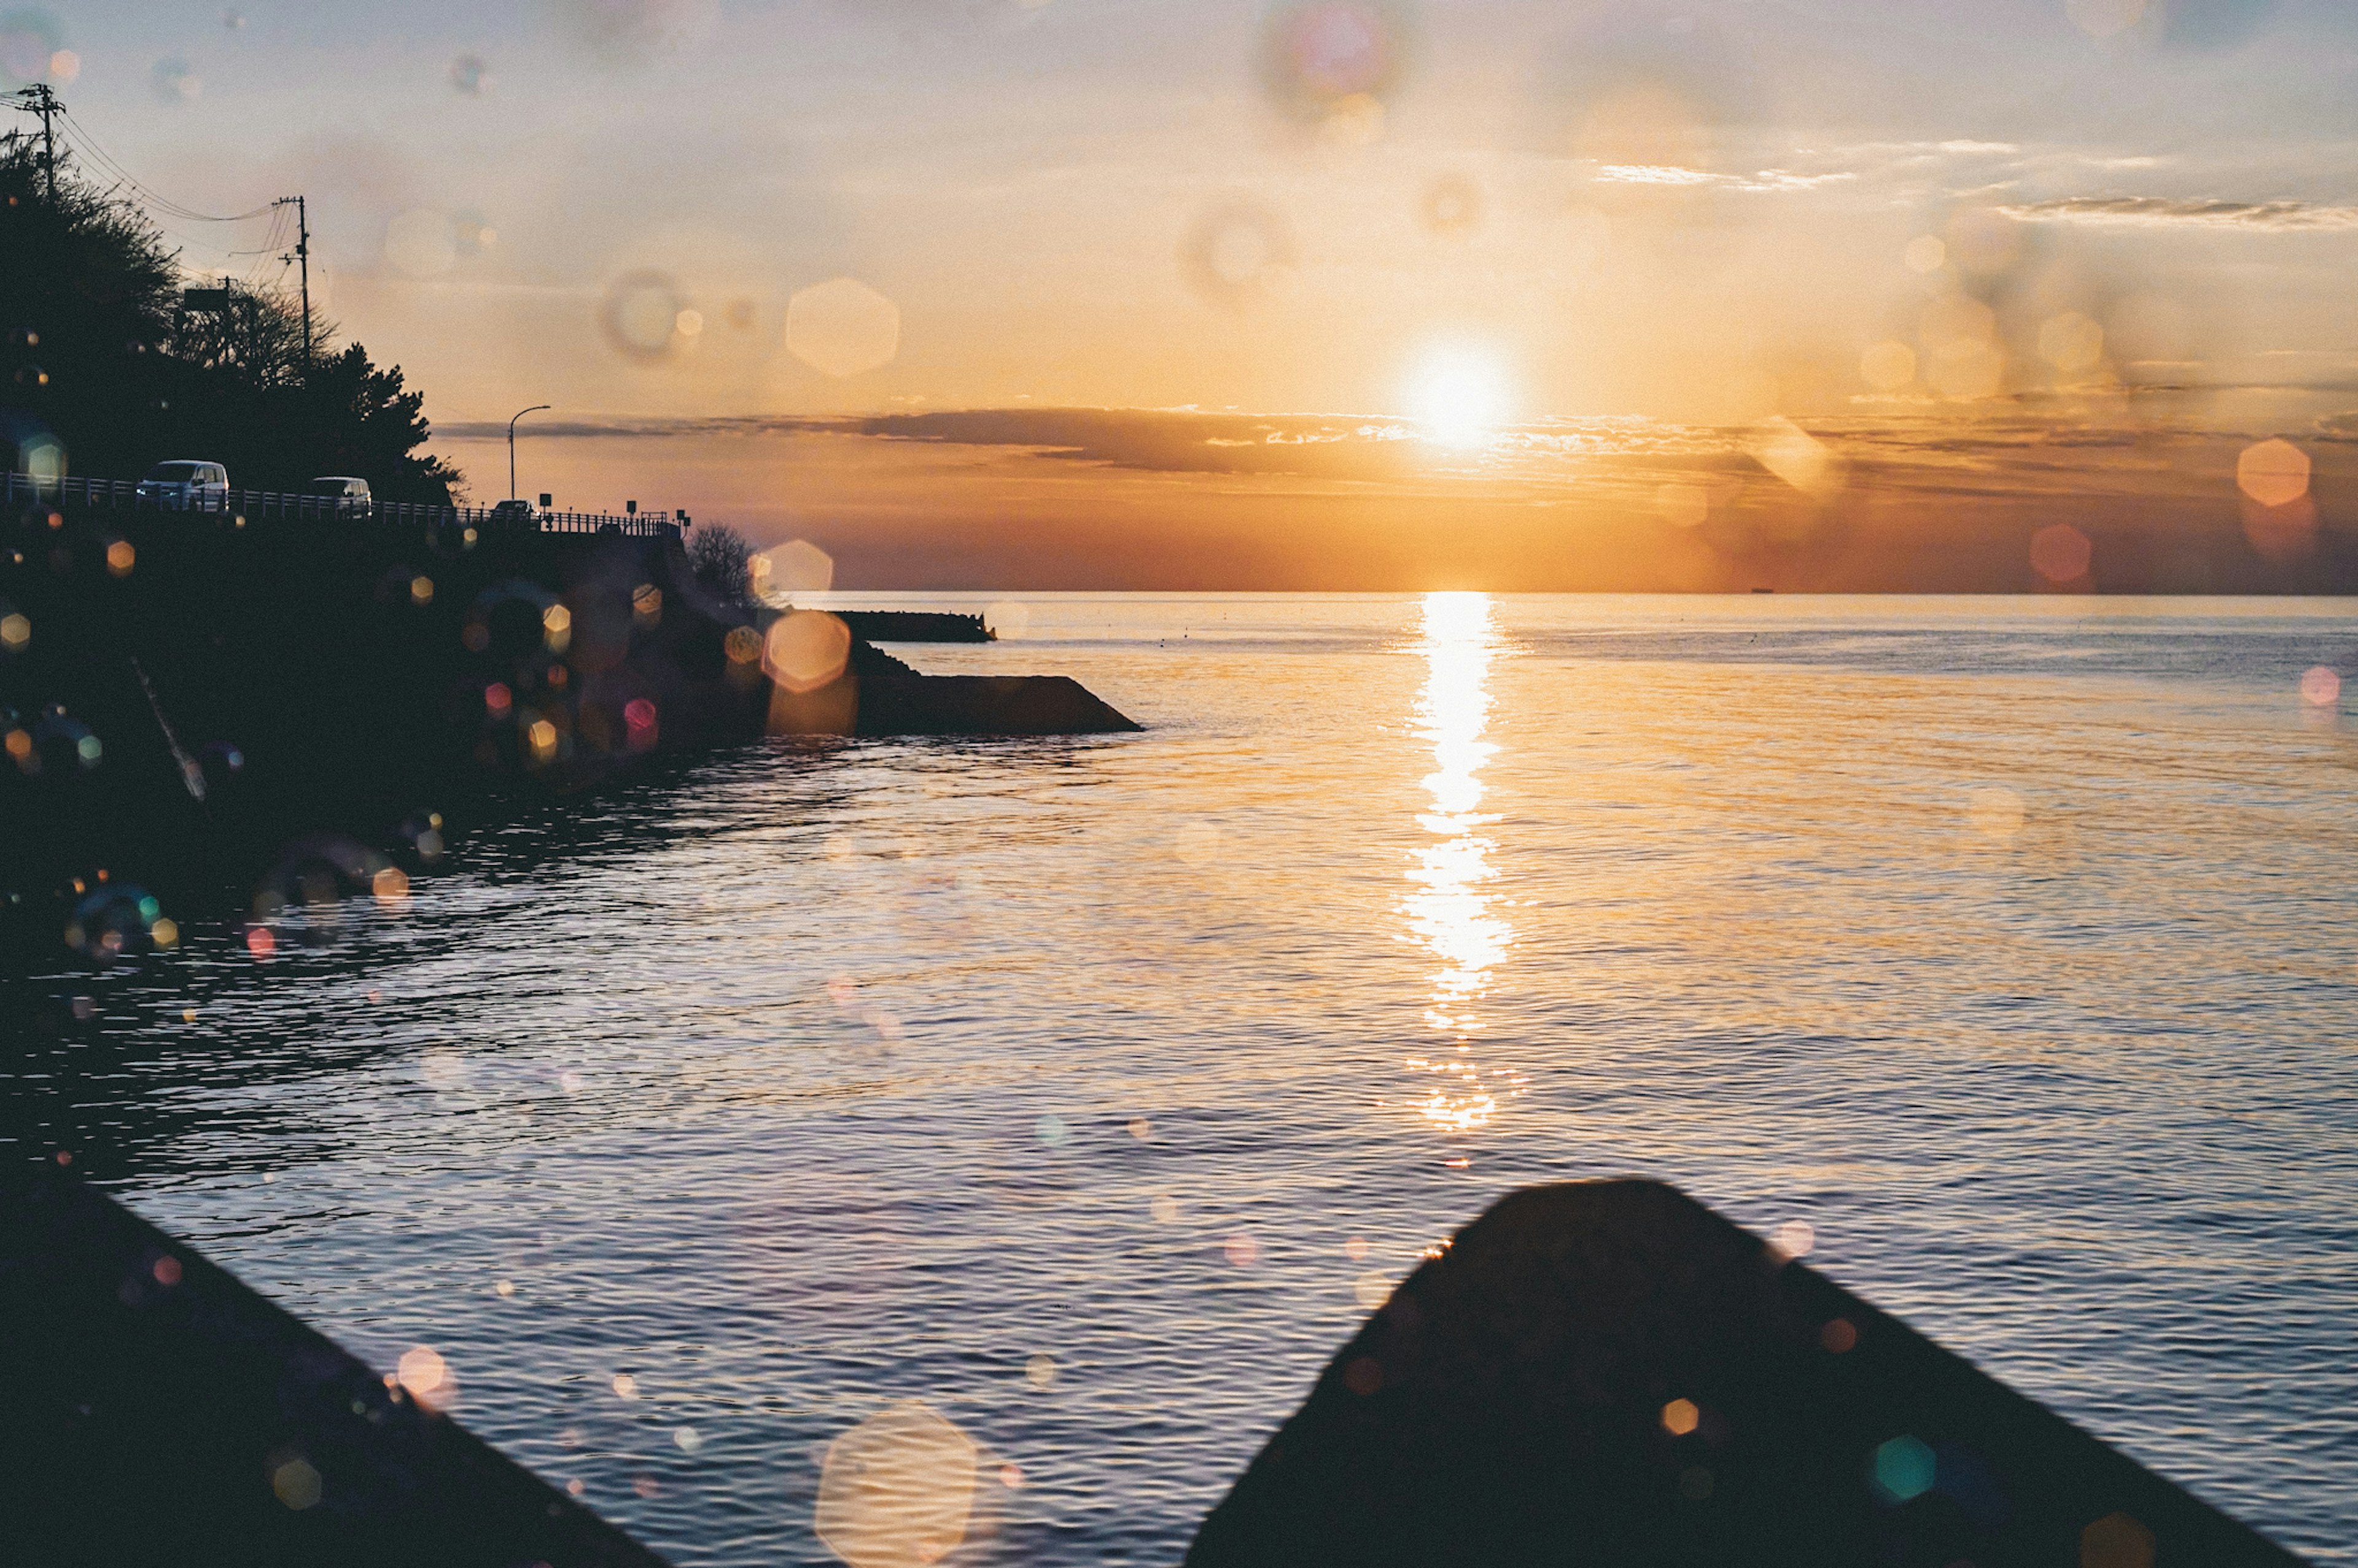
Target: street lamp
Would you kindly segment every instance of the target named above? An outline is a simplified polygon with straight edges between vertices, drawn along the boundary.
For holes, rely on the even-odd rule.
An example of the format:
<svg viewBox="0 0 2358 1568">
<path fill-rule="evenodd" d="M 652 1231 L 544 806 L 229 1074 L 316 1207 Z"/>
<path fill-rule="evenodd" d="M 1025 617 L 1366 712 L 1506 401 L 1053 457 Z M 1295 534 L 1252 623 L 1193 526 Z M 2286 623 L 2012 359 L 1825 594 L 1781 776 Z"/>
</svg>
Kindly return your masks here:
<svg viewBox="0 0 2358 1568">
<path fill-rule="evenodd" d="M 510 462 L 511 491 L 509 500 L 516 499 L 514 446 L 515 424 L 528 413 L 549 410 L 553 406 L 543 405 L 531 407 L 520 411 L 510 419 L 508 427 L 508 444 Z"/>
</svg>

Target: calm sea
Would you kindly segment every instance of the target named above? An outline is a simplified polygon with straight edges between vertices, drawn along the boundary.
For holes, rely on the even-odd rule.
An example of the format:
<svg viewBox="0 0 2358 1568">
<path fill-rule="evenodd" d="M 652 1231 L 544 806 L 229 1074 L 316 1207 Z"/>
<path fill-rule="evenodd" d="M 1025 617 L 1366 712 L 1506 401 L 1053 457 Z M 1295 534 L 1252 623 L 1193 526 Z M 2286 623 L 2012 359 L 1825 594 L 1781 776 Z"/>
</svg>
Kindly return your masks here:
<svg viewBox="0 0 2358 1568">
<path fill-rule="evenodd" d="M 380 1366 L 423 1346 L 445 1358 L 464 1422 L 685 1565 L 829 1563 L 813 1523 L 831 1441 L 914 1431 L 971 1474 L 964 1563 L 1165 1563 L 1373 1303 L 1433 1244 L 1517 1185 L 1624 1172 L 1668 1177 L 1749 1226 L 1810 1225 L 1815 1266 L 2320 1563 L 2358 1563 L 2358 741 L 2318 667 L 2358 679 L 2358 613 L 2349 602 L 1442 597 L 1040 597 L 996 612 L 1025 635 L 986 647 L 896 649 L 925 670 L 1069 673 L 1145 724 L 1143 735 L 1064 741 L 774 743 L 715 756 L 471 841 L 398 905 L 352 904 L 257 962 L 225 932 L 198 930 L 181 957 L 60 984 L 90 1017 L 10 1069 L 55 1138 L 108 1150 L 103 1171 L 134 1204 Z"/>
</svg>

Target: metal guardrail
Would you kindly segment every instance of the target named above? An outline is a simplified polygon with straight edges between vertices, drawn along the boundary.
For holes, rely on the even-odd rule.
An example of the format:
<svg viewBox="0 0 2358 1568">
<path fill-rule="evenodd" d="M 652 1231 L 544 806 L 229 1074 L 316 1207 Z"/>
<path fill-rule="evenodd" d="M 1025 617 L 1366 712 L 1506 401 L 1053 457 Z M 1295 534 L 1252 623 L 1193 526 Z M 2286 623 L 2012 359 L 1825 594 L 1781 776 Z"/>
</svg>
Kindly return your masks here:
<svg viewBox="0 0 2358 1568">
<path fill-rule="evenodd" d="M 687 522 L 666 513 L 612 514 L 533 510 L 525 514 L 491 508 L 442 506 L 380 502 L 357 509 L 340 497 L 232 489 L 224 498 L 201 497 L 192 505 L 174 506 L 138 495 L 138 481 L 74 477 L 50 478 L 11 470 L 5 475 L 5 506 L 21 503 L 78 504 L 87 509 L 184 512 L 263 520 L 351 520 L 423 526 L 465 526 L 575 534 L 615 534 L 636 537 L 676 537 Z"/>
</svg>

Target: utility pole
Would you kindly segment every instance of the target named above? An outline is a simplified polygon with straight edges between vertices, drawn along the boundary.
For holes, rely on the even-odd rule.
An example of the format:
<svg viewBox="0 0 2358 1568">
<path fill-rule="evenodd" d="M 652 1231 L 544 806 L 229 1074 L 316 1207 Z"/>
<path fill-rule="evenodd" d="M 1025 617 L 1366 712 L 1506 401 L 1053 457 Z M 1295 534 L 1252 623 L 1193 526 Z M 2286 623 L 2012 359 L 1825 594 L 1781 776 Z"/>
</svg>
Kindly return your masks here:
<svg viewBox="0 0 2358 1568">
<path fill-rule="evenodd" d="M 16 105 L 20 111 L 38 114 L 43 124 L 43 157 L 48 201 L 54 207 L 56 200 L 56 176 L 53 116 L 62 112 L 62 105 L 46 82 L 37 82 L 11 95 L 21 101 Z"/>
<path fill-rule="evenodd" d="M 305 366 L 308 373 L 314 357 L 312 317 L 308 287 L 308 253 L 306 196 L 298 195 L 295 197 L 279 199 L 272 204 L 280 208 L 292 202 L 297 209 L 298 242 L 292 257 L 281 257 L 300 263 L 301 292 L 305 349 Z"/>
</svg>

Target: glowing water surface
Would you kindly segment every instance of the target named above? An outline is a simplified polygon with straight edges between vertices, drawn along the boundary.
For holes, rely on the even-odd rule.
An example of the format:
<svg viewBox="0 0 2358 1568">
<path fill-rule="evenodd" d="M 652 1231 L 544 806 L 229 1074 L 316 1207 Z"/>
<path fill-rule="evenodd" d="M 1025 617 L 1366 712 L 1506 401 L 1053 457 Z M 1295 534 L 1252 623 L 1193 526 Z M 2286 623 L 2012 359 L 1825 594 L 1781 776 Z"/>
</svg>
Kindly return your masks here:
<svg viewBox="0 0 2358 1568">
<path fill-rule="evenodd" d="M 2358 669 L 2358 624 L 2342 603 L 1436 598 L 1033 598 L 1021 642 L 899 651 L 926 669 L 1071 673 L 1149 726 L 1144 735 L 1039 742 L 925 741 L 754 747 L 633 784 L 478 839 L 391 908 L 366 903 L 264 964 L 193 922 L 181 958 L 59 984 L 91 1013 L 17 1052 L 14 1098 L 138 1206 L 389 1371 L 418 1349 L 459 1418 L 684 1563 L 805 1563 L 963 1542 L 951 1563 L 1165 1563 L 1388 1283 L 1504 1190 L 1538 1181 L 1639 1170 L 1673 1179 L 1749 1225 L 1812 1227 L 1817 1265 L 2322 1563 L 2358 1563 L 2358 1236 L 2357 863 L 2352 739 L 2304 672 Z M 829 1444 L 903 1482 L 892 1510 L 827 1476 Z"/>
</svg>

